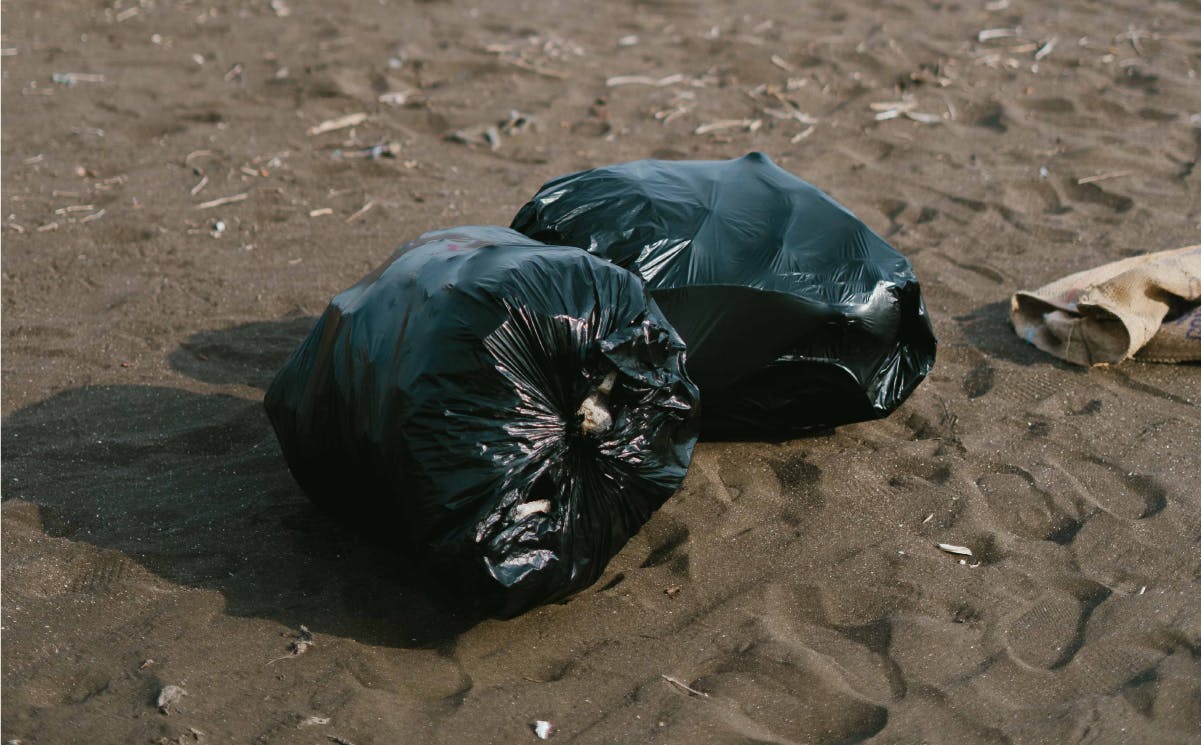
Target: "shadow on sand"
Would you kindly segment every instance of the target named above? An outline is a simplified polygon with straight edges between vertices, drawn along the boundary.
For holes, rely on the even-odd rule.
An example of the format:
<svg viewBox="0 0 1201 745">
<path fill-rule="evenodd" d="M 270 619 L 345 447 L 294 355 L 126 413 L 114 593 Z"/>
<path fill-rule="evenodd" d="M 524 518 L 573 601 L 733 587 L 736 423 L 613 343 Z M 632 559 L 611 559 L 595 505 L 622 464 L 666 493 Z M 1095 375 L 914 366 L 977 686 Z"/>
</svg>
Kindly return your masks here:
<svg viewBox="0 0 1201 745">
<path fill-rule="evenodd" d="M 456 606 L 392 547 L 371 543 L 326 518 L 309 504 L 289 474 L 260 400 L 220 394 L 199 394 L 172 388 L 148 386 L 97 386 L 71 390 L 11 414 L 3 423 L 3 497 L 38 503 L 48 533 L 120 551 L 171 582 L 221 591 L 232 615 L 273 618 L 293 628 L 304 623 L 314 631 L 390 646 L 441 646 L 480 620 L 477 613 Z M 173 368 L 204 382 L 246 384 L 263 389 L 307 332 L 314 319 L 298 319 L 272 323 L 254 323 L 196 334 L 169 356 Z"/>
</svg>

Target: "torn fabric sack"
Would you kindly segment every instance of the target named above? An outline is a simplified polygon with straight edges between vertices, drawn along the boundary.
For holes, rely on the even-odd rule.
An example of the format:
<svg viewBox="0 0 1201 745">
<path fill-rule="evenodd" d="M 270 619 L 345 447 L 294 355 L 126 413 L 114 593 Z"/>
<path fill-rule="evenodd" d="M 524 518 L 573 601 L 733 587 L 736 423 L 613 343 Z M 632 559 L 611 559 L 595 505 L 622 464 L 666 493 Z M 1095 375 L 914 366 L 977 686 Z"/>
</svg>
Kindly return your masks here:
<svg viewBox="0 0 1201 745">
<path fill-rule="evenodd" d="M 1178 362 L 1201 360 L 1201 244 L 1137 256 L 1073 274 L 1036 290 L 1015 293 L 1011 301 L 1011 318 L 1018 335 L 1040 349 L 1072 363 L 1083 365 L 1114 364 L 1131 357 L 1147 361 Z"/>
</svg>

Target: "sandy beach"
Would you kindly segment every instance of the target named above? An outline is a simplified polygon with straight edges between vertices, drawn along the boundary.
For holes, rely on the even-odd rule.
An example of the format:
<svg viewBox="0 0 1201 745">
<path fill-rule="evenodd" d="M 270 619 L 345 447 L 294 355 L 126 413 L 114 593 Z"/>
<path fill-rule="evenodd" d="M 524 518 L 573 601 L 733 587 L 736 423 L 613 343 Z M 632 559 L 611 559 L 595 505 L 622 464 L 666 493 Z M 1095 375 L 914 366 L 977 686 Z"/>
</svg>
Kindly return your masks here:
<svg viewBox="0 0 1201 745">
<path fill-rule="evenodd" d="M 1201 366 L 1130 363 L 1089 369 L 1060 362 L 1018 339 L 1008 320 L 1010 294 L 1110 260 L 1199 242 L 1201 234 L 1201 6 L 1194 2 L 845 2 L 832 7 L 776 1 L 611 3 L 177 0 L 3 2 L 2 736 L 25 745 L 60 743 L 537 743 L 533 722 L 550 721 L 552 743 L 1201 743 Z M 913 261 L 941 345 L 932 375 L 893 416 L 783 443 L 702 441 L 684 485 L 583 594 L 507 621 L 470 617 L 445 604 L 397 554 L 337 527 L 311 506 L 290 476 L 260 403 L 268 382 L 331 298 L 420 232 L 462 224 L 505 224 L 544 181 L 565 172 L 639 158 L 732 158 L 757 149 L 838 199 Z M 971 557 L 940 550 L 939 543 L 971 548 Z"/>
</svg>

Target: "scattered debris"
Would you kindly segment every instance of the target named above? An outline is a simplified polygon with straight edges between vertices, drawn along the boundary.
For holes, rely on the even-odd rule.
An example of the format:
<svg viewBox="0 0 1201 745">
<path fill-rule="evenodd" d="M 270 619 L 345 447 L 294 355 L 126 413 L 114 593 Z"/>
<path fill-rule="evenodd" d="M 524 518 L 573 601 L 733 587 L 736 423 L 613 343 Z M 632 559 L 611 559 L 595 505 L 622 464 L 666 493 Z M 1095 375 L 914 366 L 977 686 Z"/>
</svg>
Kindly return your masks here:
<svg viewBox="0 0 1201 745">
<path fill-rule="evenodd" d="M 52 73 L 52 82 L 70 87 L 82 82 L 91 82 L 100 83 L 105 81 L 105 76 L 101 74 L 94 74 L 69 72 L 67 73 Z"/>
<path fill-rule="evenodd" d="M 79 219 L 78 223 L 82 224 L 97 220 L 104 216 L 107 210 L 102 208 L 96 212 Z"/>
<path fill-rule="evenodd" d="M 638 44 L 640 40 L 637 35 L 627 35 L 619 38 L 617 41 L 617 47 L 630 47 Z"/>
<path fill-rule="evenodd" d="M 898 101 L 873 102 L 868 105 L 870 109 L 877 112 L 874 117 L 875 121 L 884 121 L 904 117 L 920 123 L 930 124 L 939 123 L 943 120 L 940 115 L 931 113 L 916 111 L 917 101 L 907 97 Z"/>
<path fill-rule="evenodd" d="M 92 188 L 97 191 L 106 191 L 111 189 L 126 182 L 128 177 L 123 175 L 116 176 L 104 179 L 93 184 Z"/>
<path fill-rule="evenodd" d="M 308 129 L 306 134 L 313 136 L 354 126 L 363 123 L 369 117 L 364 111 L 355 113 L 324 121 Z"/>
<path fill-rule="evenodd" d="M 197 150 L 188 153 L 184 159 L 185 166 L 191 168 L 194 174 L 198 176 L 203 175 L 204 171 L 198 166 L 192 163 L 193 159 L 198 159 L 206 157 L 211 157 L 215 154 L 209 150 Z"/>
<path fill-rule="evenodd" d="M 297 726 L 300 728 L 311 726 L 326 725 L 330 723 L 331 718 L 317 715 L 312 715 L 301 721 Z"/>
<path fill-rule="evenodd" d="M 788 72 L 791 72 L 795 70 L 795 66 L 785 60 L 777 55 L 773 54 L 770 58 L 772 64 Z"/>
<path fill-rule="evenodd" d="M 972 550 L 968 547 L 945 543 L 938 543 L 937 546 L 940 550 L 951 554 L 963 556 L 974 556 Z"/>
<path fill-rule="evenodd" d="M 57 230 L 59 227 L 59 223 L 55 221 L 51 221 L 36 228 L 36 232 L 42 233 Z"/>
<path fill-rule="evenodd" d="M 383 158 L 395 158 L 399 156 L 402 146 L 399 141 L 391 141 L 355 150 L 346 151 L 339 149 L 334 151 L 334 159 L 352 158 L 362 158 L 372 160 Z"/>
<path fill-rule="evenodd" d="M 538 739 L 545 740 L 549 739 L 554 730 L 553 726 L 549 721 L 541 720 L 537 720 L 530 725 Z"/>
<path fill-rule="evenodd" d="M 762 119 L 742 119 L 732 120 L 721 120 L 700 125 L 694 130 L 694 134 L 701 135 L 732 129 L 742 129 L 749 132 L 755 132 L 762 126 Z"/>
<path fill-rule="evenodd" d="M 310 210 L 309 215 L 310 218 L 333 214 L 332 208 L 324 207 L 326 208 L 321 208 Z"/>
<path fill-rule="evenodd" d="M 493 151 L 500 149 L 501 140 L 498 128 L 493 125 L 477 125 L 477 126 L 464 129 L 456 130 L 446 136 L 446 140 L 470 146 L 485 144 Z"/>
<path fill-rule="evenodd" d="M 681 592 L 682 587 L 678 585 L 674 585 L 665 589 L 664 592 L 669 598 L 673 598 Z"/>
<path fill-rule="evenodd" d="M 288 648 L 290 654 L 270 660 L 267 664 L 271 664 L 278 661 L 299 656 L 307 652 L 309 648 L 315 646 L 315 642 L 312 632 L 304 625 L 300 625 L 297 637 L 290 642 Z"/>
<path fill-rule="evenodd" d="M 1075 182 L 1079 185 L 1083 185 L 1111 179 L 1119 178 L 1131 175 L 1132 171 L 1129 170 L 1110 172 L 1080 178 Z"/>
<path fill-rule="evenodd" d="M 507 136 L 512 136 L 536 127 L 536 118 L 532 115 L 515 110 L 511 110 L 506 118 L 494 124 L 484 124 L 453 131 L 444 138 L 450 141 L 469 146 L 486 145 L 494 152 L 501 147 L 502 133 Z"/>
<path fill-rule="evenodd" d="M 212 224 L 210 233 L 212 237 L 217 238 L 221 237 L 226 230 L 226 225 L 223 220 L 218 219 Z"/>
<path fill-rule="evenodd" d="M 543 76 L 561 80 L 569 78 L 569 73 L 546 66 L 541 62 L 531 58 L 534 54 L 545 58 L 562 59 L 571 56 L 584 56 L 584 49 L 577 44 L 554 36 L 546 37 L 534 35 L 526 38 L 524 47 L 518 44 L 490 44 L 484 47 L 482 51 L 497 56 L 500 62 Z"/>
<path fill-rule="evenodd" d="M 180 701 L 187 694 L 186 690 L 181 687 L 174 685 L 166 685 L 160 691 L 156 700 L 156 706 L 161 713 L 165 715 L 169 714 L 169 708 Z"/>
<path fill-rule="evenodd" d="M 1035 52 L 1034 59 L 1036 61 L 1040 61 L 1049 56 L 1054 49 L 1058 41 L 1058 37 L 1052 37 Z"/>
<path fill-rule="evenodd" d="M 309 647 L 315 646 L 315 642 L 312 634 L 308 628 L 304 625 L 299 625 L 299 638 L 290 644 L 289 649 L 293 656 L 297 656 L 307 651 Z"/>
<path fill-rule="evenodd" d="M 895 112 L 890 116 L 883 118 L 893 118 L 901 112 L 910 110 L 916 107 L 916 101 L 912 99 L 905 99 L 897 101 L 891 101 L 873 102 L 868 105 L 870 109 L 882 114 L 886 113 Z M 879 113 L 876 118 L 881 119 Z"/>
<path fill-rule="evenodd" d="M 328 739 L 338 745 L 354 745 L 353 742 L 345 738 L 335 735 L 329 735 Z"/>
<path fill-rule="evenodd" d="M 916 70 L 909 74 L 909 79 L 918 84 L 931 84 L 940 87 L 948 87 L 952 82 L 951 66 L 953 61 L 945 62 L 941 60 L 934 64 L 924 63 Z"/>
<path fill-rule="evenodd" d="M 908 111 L 903 114 L 908 119 L 921 123 L 928 124 L 934 124 L 941 123 L 942 119 L 939 115 L 931 113 L 912 111 Z"/>
<path fill-rule="evenodd" d="M 377 205 L 374 201 L 369 200 L 358 210 L 346 218 L 345 222 L 348 224 L 353 222 L 363 216 L 369 211 Z M 305 627 L 301 627 L 303 631 Z"/>
<path fill-rule="evenodd" d="M 270 0 L 269 6 L 278 17 L 286 17 L 291 14 L 291 10 L 284 0 Z"/>
<path fill-rule="evenodd" d="M 380 94 L 377 100 L 381 103 L 396 106 L 404 106 L 415 92 L 408 90 L 404 91 L 391 91 Z"/>
<path fill-rule="evenodd" d="M 507 119 L 499 123 L 498 127 L 500 132 L 507 136 L 512 136 L 530 129 L 536 128 L 536 117 L 532 115 L 523 113 L 515 109 L 510 111 Z"/>
<path fill-rule="evenodd" d="M 814 124 L 793 136 L 790 140 L 790 144 L 796 144 L 802 141 L 812 135 L 816 128 Z"/>
<path fill-rule="evenodd" d="M 699 697 L 706 698 L 710 697 L 708 693 L 694 689 L 676 678 L 666 675 L 661 675 L 661 678 L 670 684 L 692 695 Z"/>
<path fill-rule="evenodd" d="M 567 73 L 559 70 L 528 62 L 519 58 L 506 58 L 502 57 L 501 61 L 524 70 L 530 71 L 543 76 L 562 80 L 570 77 Z"/>
<path fill-rule="evenodd" d="M 206 174 L 202 176 L 198 183 L 192 187 L 190 191 L 190 195 L 193 196 L 197 195 L 208 183 L 209 180 Z"/>
<path fill-rule="evenodd" d="M 810 125 L 818 123 L 819 120 L 793 107 L 789 106 L 780 108 L 763 108 L 763 113 L 778 119 L 791 120 L 795 120 L 803 124 Z"/>
<path fill-rule="evenodd" d="M 930 522 L 934 517 L 934 513 L 930 513 L 923 519 L 922 523 L 924 524 Z"/>
<path fill-rule="evenodd" d="M 676 118 L 689 112 L 689 109 L 678 105 L 672 108 L 661 110 L 654 113 L 654 118 L 661 123 L 665 125 Z"/>
<path fill-rule="evenodd" d="M 1114 42 L 1129 41 L 1133 49 L 1140 57 L 1144 56 L 1144 51 L 1140 43 L 1140 39 L 1152 39 L 1156 38 L 1154 35 L 1144 30 L 1136 28 L 1131 24 L 1126 32 L 1119 34 L 1114 37 Z"/>
<path fill-rule="evenodd" d="M 605 82 L 607 87 L 616 87 L 630 85 L 642 85 L 654 87 L 664 87 L 684 82 L 687 78 L 682 74 L 676 73 L 658 78 L 654 78 L 646 75 L 629 75 L 615 76 L 607 78 Z"/>
<path fill-rule="evenodd" d="M 93 211 L 96 209 L 94 205 L 90 204 L 86 204 L 82 205 L 71 205 L 53 210 L 56 215 L 63 215 L 78 212 L 86 212 Z"/>
<path fill-rule="evenodd" d="M 248 198 L 248 193 L 241 193 L 212 200 L 196 205 L 196 209 L 208 209 L 233 203 L 244 201 Z"/>
<path fill-rule="evenodd" d="M 1020 28 L 992 28 L 979 31 L 977 35 L 977 41 L 981 43 L 996 39 L 1011 38 L 1017 37 L 1020 32 Z"/>
</svg>

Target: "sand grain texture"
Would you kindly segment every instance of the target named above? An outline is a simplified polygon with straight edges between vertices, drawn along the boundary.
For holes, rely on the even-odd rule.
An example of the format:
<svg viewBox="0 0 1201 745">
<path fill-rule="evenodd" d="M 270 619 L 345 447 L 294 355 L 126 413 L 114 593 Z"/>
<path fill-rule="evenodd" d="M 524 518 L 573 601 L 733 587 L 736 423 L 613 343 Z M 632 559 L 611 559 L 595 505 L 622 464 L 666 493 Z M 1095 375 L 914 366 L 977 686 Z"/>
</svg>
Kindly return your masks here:
<svg viewBox="0 0 1201 745">
<path fill-rule="evenodd" d="M 26 742 L 465 743 L 533 742 L 532 721 L 553 722 L 552 741 L 587 743 L 1185 743 L 1201 741 L 1201 368 L 1135 363 L 1083 371 L 1060 363 L 1017 340 L 1006 320 L 1011 292 L 1135 253 L 1196 243 L 1201 229 L 1201 7 L 1189 2 L 1036 3 L 839 3 L 834 10 L 782 2 L 574 4 L 418 2 L 71 2 L 5 3 L 3 47 L 3 739 Z M 684 487 L 579 598 L 505 622 L 459 617 L 430 598 L 409 567 L 327 523 L 290 480 L 259 402 L 267 382 L 329 298 L 421 231 L 463 223 L 505 223 L 543 181 L 566 171 L 642 157 L 728 158 L 758 149 L 832 194 L 913 259 L 942 345 L 933 375 L 892 418 L 788 443 L 702 443 Z M 361 111 L 365 122 L 311 136 L 311 128 Z M 165 685 L 187 691 L 163 713 L 155 705 Z M 605 79 L 634 74 L 653 81 L 608 87 Z M 971 547 L 971 558 L 940 552 L 938 542 Z M 304 624 L 315 645 L 289 654 Z M 245 193 L 247 198 L 202 210 L 196 205 Z M 982 42 L 980 30 L 1020 29 Z"/>
</svg>

